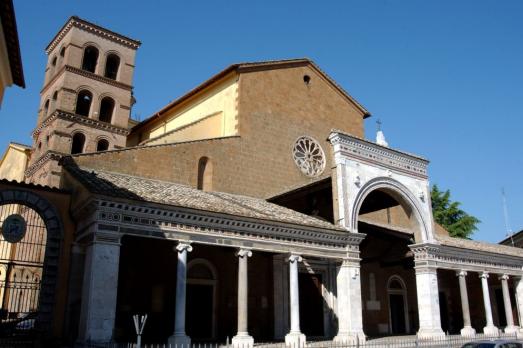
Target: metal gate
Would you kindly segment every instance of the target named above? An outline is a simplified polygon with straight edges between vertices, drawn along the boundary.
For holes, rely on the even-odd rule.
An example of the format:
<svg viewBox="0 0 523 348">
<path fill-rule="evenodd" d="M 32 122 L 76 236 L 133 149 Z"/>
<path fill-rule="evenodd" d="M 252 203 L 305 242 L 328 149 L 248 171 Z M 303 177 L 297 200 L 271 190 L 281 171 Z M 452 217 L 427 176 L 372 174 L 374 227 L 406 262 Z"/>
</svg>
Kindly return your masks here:
<svg viewBox="0 0 523 348">
<path fill-rule="evenodd" d="M 0 338 L 11 337 L 21 338 L 33 336 L 36 332 L 36 322 L 39 306 L 39 300 L 47 234 L 44 222 L 37 212 L 27 206 L 19 204 L 5 204 L 0 206 L 0 254 Z M 8 242 L 4 237 L 4 231 L 1 231 L 5 219 L 14 214 L 19 214 L 25 221 L 26 226 L 25 233 L 19 242 Z"/>
</svg>

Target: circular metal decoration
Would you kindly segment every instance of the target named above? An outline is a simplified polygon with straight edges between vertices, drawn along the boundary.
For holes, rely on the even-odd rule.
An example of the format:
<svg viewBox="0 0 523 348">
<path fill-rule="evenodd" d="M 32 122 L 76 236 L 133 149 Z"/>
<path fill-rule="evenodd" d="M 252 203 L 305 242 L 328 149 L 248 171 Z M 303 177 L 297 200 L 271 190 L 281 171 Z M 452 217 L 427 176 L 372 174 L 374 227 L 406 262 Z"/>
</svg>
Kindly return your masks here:
<svg viewBox="0 0 523 348">
<path fill-rule="evenodd" d="M 302 136 L 296 140 L 292 150 L 294 161 L 302 173 L 310 177 L 315 177 L 321 175 L 325 168 L 325 155 L 319 143 L 313 138 L 306 136 Z"/>
<path fill-rule="evenodd" d="M 24 238 L 26 231 L 26 221 L 21 215 L 17 214 L 12 214 L 5 219 L 3 223 L 1 231 L 2 231 L 3 238 L 7 241 L 11 243 L 16 243 L 20 241 Z"/>
</svg>

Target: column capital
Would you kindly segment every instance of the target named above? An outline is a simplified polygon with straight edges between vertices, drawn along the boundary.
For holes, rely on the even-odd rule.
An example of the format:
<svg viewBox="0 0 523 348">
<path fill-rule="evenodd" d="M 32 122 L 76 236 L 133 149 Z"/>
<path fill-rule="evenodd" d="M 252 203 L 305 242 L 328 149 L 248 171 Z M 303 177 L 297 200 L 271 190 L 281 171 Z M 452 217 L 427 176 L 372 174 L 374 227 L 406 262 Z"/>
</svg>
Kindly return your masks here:
<svg viewBox="0 0 523 348">
<path fill-rule="evenodd" d="M 467 271 L 461 270 L 456 272 L 456 276 L 461 277 L 466 277 L 467 275 Z"/>
<path fill-rule="evenodd" d="M 303 260 L 303 258 L 299 255 L 295 254 L 291 254 L 287 259 L 287 261 L 291 263 L 298 262 L 302 262 Z"/>
<path fill-rule="evenodd" d="M 245 257 L 251 257 L 252 255 L 252 251 L 250 249 L 244 248 L 239 248 L 235 255 L 238 257 L 242 258 Z"/>
<path fill-rule="evenodd" d="M 488 279 L 489 277 L 489 273 L 487 272 L 483 272 L 479 274 L 479 278 L 484 279 Z"/>
<path fill-rule="evenodd" d="M 194 249 L 193 248 L 190 243 L 186 242 L 179 242 L 175 248 L 176 251 L 181 252 L 185 251 L 190 252 Z"/>
<path fill-rule="evenodd" d="M 501 280 L 507 280 L 511 277 L 509 275 L 505 274 L 501 275 L 500 275 L 498 279 Z"/>
</svg>

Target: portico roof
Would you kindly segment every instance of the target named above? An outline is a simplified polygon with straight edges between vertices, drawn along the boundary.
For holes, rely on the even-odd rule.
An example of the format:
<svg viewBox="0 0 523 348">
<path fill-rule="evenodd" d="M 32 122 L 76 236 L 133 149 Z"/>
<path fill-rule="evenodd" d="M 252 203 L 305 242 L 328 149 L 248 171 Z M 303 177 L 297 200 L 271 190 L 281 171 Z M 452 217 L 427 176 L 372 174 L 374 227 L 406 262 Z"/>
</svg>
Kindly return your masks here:
<svg viewBox="0 0 523 348">
<path fill-rule="evenodd" d="M 326 229 L 347 232 L 346 229 L 321 220 L 269 202 L 263 199 L 222 192 L 206 192 L 186 185 L 107 171 L 76 166 L 71 160 L 65 160 L 64 166 L 68 172 L 86 188 L 89 192 L 110 197 L 157 203 L 237 216 L 304 226 L 315 228 Z"/>
<path fill-rule="evenodd" d="M 442 245 L 472 250 L 482 251 L 499 254 L 506 255 L 514 256 L 523 258 L 523 249 L 515 247 L 484 242 L 453 237 L 440 235 L 436 235 L 436 240 L 442 244 Z"/>
</svg>

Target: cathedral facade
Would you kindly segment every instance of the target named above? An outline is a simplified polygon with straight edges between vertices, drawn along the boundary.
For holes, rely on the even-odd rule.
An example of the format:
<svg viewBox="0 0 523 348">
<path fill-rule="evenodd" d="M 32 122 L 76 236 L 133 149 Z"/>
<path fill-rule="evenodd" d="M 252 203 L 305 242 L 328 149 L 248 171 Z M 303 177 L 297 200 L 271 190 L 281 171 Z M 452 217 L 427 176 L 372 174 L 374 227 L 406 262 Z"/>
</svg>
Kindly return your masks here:
<svg viewBox="0 0 523 348">
<path fill-rule="evenodd" d="M 370 337 L 413 334 L 421 339 L 439 337 L 449 333 L 465 335 L 511 333 L 521 330 L 523 310 L 523 252 L 516 248 L 453 238 L 432 219 L 427 159 L 390 148 L 381 136 L 378 142 L 364 140 L 364 121 L 371 114 L 309 58 L 233 64 L 169 104 L 141 123 L 132 120 L 134 59 L 141 42 L 72 16 L 47 46 L 48 61 L 31 151 L 25 151 L 25 163 L 15 145 L 5 154 L 0 171 L 23 172 L 24 184 L 0 181 L 0 207 L 15 204 L 36 210 L 48 230 L 44 255 L 56 261 L 42 261 L 40 304 L 49 306 L 36 322 L 62 341 L 79 345 L 131 341 L 134 337 L 133 314 L 148 314 L 143 339 L 157 343 L 223 342 L 230 337 L 234 346 L 252 346 L 255 342 L 284 341 L 289 345 L 303 345 L 309 340 L 332 340 L 338 343 L 363 342 Z M 48 194 L 68 196 L 67 202 L 52 210 L 35 198 L 43 186 Z M 40 198 L 54 206 L 58 198 Z"/>
</svg>

